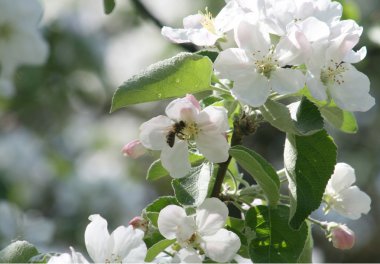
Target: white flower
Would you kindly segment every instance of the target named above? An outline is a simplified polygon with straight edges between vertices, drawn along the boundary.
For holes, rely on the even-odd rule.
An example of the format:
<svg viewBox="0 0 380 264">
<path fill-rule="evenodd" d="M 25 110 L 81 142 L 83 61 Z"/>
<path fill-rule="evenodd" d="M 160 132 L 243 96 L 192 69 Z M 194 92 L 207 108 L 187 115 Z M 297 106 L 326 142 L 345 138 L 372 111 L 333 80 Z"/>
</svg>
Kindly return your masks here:
<svg viewBox="0 0 380 264">
<path fill-rule="evenodd" d="M 18 66 L 22 64 L 33 65 L 38 65 L 44 63 L 48 54 L 48 47 L 38 30 L 38 24 L 42 16 L 42 9 L 39 1 L 35 0 L 14 0 L 10 1 L 0 1 L 0 52 L 1 74 L 0 78 L 3 79 L 0 83 L 9 86 L 14 72 Z M 2 87 L 0 87 L 0 93 L 7 92 L 12 93 L 11 89 L 7 88 L 8 91 L 4 91 Z"/>
<path fill-rule="evenodd" d="M 183 208 L 175 205 L 170 205 L 161 210 L 158 219 L 158 227 L 161 234 L 168 239 L 176 239 L 179 244 L 184 248 L 200 247 L 208 257 L 217 262 L 227 262 L 232 260 L 239 249 L 241 245 L 239 237 L 234 233 L 223 228 L 228 216 L 228 209 L 226 205 L 217 198 L 207 198 L 196 210 L 196 214 L 188 216 Z"/>
<path fill-rule="evenodd" d="M 234 0 L 226 4 L 226 5 L 214 19 L 211 14 L 206 8 L 206 12 L 188 16 L 183 19 L 183 29 L 174 29 L 170 27 L 163 27 L 161 33 L 170 40 L 177 43 L 185 43 L 190 42 L 199 46 L 213 46 L 218 39 L 223 38 L 226 32 L 231 30 L 239 17 L 243 12 L 239 6 Z"/>
<path fill-rule="evenodd" d="M 370 197 L 356 186 L 351 186 L 356 180 L 355 172 L 353 168 L 349 165 L 344 163 L 337 163 L 335 167 L 334 173 L 328 183 L 324 195 L 324 199 L 327 203 L 328 208 L 332 208 L 333 209 L 342 215 L 351 219 L 357 219 L 361 217 L 361 214 L 365 214 L 369 213 L 371 201 Z"/>
<path fill-rule="evenodd" d="M 66 253 L 62 254 L 58 256 L 55 256 L 51 257 L 47 263 L 50 264 L 62 264 L 81 263 L 85 264 L 89 263 L 81 253 L 75 251 L 74 248 L 70 247 L 71 253 L 72 254 Z"/>
<path fill-rule="evenodd" d="M 202 263 L 203 259 L 194 249 L 190 248 L 182 248 L 182 249 L 178 251 L 179 252 L 175 254 L 171 262 L 172 263 Z"/>
<path fill-rule="evenodd" d="M 146 246 L 143 240 L 144 232 L 138 229 L 135 229 L 131 226 L 126 227 L 120 226 L 116 229 L 110 235 L 107 229 L 107 221 L 97 214 L 89 217 L 90 222 L 85 231 L 85 244 L 89 255 L 95 263 L 112 263 L 116 262 L 121 263 L 143 262 L 146 256 L 147 250 Z"/>
<path fill-rule="evenodd" d="M 197 149 L 209 160 L 215 163 L 220 163 L 227 160 L 229 147 L 225 134 L 229 128 L 227 114 L 226 110 L 222 107 L 209 106 L 201 110 L 199 104 L 191 94 L 186 97 L 174 100 L 166 108 L 166 116 L 158 116 L 144 123 L 140 127 L 140 142 L 147 148 L 153 150 L 161 150 L 161 160 L 162 164 L 169 172 L 172 177 L 177 178 L 183 177 L 188 173 L 191 168 L 188 158 L 188 146 L 193 146 L 195 141 Z"/>
<path fill-rule="evenodd" d="M 239 48 L 234 48 L 228 49 L 220 53 L 215 62 L 214 68 L 222 78 L 226 78 L 234 81 L 234 86 L 231 93 L 240 101 L 251 106 L 259 106 L 265 103 L 271 91 L 272 90 L 281 94 L 289 94 L 294 93 L 304 87 L 305 77 L 300 70 L 286 67 L 288 62 L 279 57 L 278 50 L 271 44 L 270 35 L 257 23 L 252 24 L 252 20 L 247 17 L 239 23 L 235 31 L 235 40 Z M 276 47 L 282 47 L 281 42 Z"/>
</svg>

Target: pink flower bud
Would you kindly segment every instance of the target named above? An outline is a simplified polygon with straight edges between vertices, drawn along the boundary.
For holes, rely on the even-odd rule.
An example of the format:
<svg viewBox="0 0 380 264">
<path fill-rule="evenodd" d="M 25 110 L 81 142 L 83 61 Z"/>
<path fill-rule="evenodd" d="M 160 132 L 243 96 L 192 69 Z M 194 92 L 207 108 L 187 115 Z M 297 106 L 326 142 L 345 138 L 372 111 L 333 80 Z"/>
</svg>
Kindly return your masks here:
<svg viewBox="0 0 380 264">
<path fill-rule="evenodd" d="M 130 142 L 123 147 L 122 152 L 124 155 L 132 158 L 135 159 L 145 154 L 146 150 L 146 148 L 141 144 L 140 140 L 137 140 L 137 139 Z"/>
<path fill-rule="evenodd" d="M 139 216 L 135 216 L 129 223 L 129 225 L 130 225 L 135 229 L 140 229 L 145 232 L 147 231 L 148 223 L 146 220 Z"/>
<path fill-rule="evenodd" d="M 355 242 L 355 236 L 354 232 L 345 225 L 333 223 L 330 223 L 328 228 L 330 239 L 332 242 L 334 247 L 343 250 L 350 249 L 354 246 Z"/>
<path fill-rule="evenodd" d="M 191 94 L 187 94 L 185 98 L 189 100 L 198 110 L 201 110 L 201 107 L 199 101 Z"/>
</svg>

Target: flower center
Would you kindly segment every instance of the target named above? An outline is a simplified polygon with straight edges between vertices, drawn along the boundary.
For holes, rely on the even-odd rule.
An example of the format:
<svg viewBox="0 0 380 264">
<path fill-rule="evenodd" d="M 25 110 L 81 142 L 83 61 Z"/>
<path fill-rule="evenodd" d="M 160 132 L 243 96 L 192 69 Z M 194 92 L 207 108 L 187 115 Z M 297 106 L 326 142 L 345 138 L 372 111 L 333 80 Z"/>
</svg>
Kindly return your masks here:
<svg viewBox="0 0 380 264">
<path fill-rule="evenodd" d="M 217 32 L 215 26 L 213 17 L 211 13 L 210 11 L 209 13 L 207 6 L 204 13 L 200 11 L 199 12 L 200 16 L 201 14 L 202 16 L 201 22 L 200 22 L 203 27 L 204 28 L 209 31 L 209 32 L 213 34 L 217 34 Z"/>
<path fill-rule="evenodd" d="M 106 259 L 105 262 L 105 263 L 109 264 L 107 263 L 122 263 L 122 259 L 121 256 L 113 254 L 112 254 L 110 259 Z"/>
<path fill-rule="evenodd" d="M 278 62 L 277 60 L 273 58 L 272 54 L 269 54 L 269 55 L 261 59 L 255 61 L 255 66 L 257 70 L 258 73 L 263 75 L 269 79 L 271 75 L 271 73 L 277 69 L 279 67 Z"/>
<path fill-rule="evenodd" d="M 7 23 L 3 23 L 5 24 L 0 24 L 0 39 L 9 39 L 10 35 L 11 37 L 12 31 L 12 27 Z"/>
<path fill-rule="evenodd" d="M 325 67 L 321 70 L 320 79 L 322 83 L 326 86 L 328 86 L 332 85 L 336 82 L 339 86 L 340 85 L 344 83 L 343 74 L 347 69 L 348 68 L 345 68 L 343 63 L 335 63 L 331 60 L 332 64 L 330 66 L 326 67 Z"/>
<path fill-rule="evenodd" d="M 195 122 L 191 122 L 179 121 L 173 125 L 166 136 L 166 140 L 167 144 L 171 147 L 173 147 L 175 140 L 176 135 L 179 139 L 188 141 L 189 140 L 194 140 L 198 133 L 199 133 L 199 129 L 196 123 Z"/>
</svg>

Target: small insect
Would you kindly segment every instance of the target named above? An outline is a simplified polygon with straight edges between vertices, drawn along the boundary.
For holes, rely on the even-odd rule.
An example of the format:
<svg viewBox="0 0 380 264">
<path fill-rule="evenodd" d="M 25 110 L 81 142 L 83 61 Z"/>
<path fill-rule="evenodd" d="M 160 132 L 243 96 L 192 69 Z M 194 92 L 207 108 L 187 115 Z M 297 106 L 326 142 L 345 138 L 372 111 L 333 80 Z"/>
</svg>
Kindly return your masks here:
<svg viewBox="0 0 380 264">
<path fill-rule="evenodd" d="M 175 136 L 183 136 L 182 130 L 186 127 L 186 123 L 183 121 L 179 121 L 179 122 L 174 124 L 172 128 L 166 136 L 166 143 L 171 147 L 173 147 L 175 140 Z"/>
</svg>

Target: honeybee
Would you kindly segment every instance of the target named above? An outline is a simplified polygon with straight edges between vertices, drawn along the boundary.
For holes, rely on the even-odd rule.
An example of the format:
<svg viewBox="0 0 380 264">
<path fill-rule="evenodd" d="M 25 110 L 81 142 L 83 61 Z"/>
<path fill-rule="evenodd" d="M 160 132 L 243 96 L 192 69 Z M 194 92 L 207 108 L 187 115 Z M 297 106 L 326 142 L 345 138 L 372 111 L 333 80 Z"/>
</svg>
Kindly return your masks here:
<svg viewBox="0 0 380 264">
<path fill-rule="evenodd" d="M 174 124 L 172 128 L 166 136 L 166 143 L 171 147 L 173 147 L 175 140 L 175 136 L 178 135 L 176 136 L 181 135 L 179 136 L 183 135 L 182 130 L 186 127 L 186 123 L 183 121 L 179 121 L 179 122 Z"/>
</svg>

